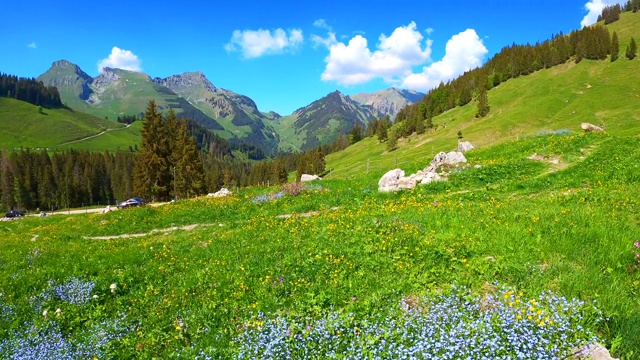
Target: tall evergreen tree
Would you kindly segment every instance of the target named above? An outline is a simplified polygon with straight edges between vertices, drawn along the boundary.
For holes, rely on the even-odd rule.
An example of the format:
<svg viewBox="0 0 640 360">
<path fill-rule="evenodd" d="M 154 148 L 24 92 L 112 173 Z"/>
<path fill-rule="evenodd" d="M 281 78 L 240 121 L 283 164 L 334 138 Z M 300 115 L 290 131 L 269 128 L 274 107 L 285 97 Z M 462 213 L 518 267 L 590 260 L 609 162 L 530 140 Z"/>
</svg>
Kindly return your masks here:
<svg viewBox="0 0 640 360">
<path fill-rule="evenodd" d="M 488 92 L 485 85 L 481 84 L 479 90 L 477 108 L 476 118 L 485 117 L 489 112 L 490 108 L 488 98 Z"/>
<path fill-rule="evenodd" d="M 619 41 L 617 33 L 614 31 L 612 36 L 611 45 L 611 62 L 613 62 L 617 60 L 619 56 L 619 52 L 620 50 L 619 45 Z"/>
<path fill-rule="evenodd" d="M 637 51 L 637 46 L 634 38 L 632 37 L 628 46 L 627 45 L 626 54 L 627 59 L 632 60 L 636 57 Z"/>
<path fill-rule="evenodd" d="M 152 201 L 159 200 L 168 200 L 170 191 L 171 172 L 169 168 L 169 144 L 168 134 L 164 131 L 162 115 L 159 112 L 154 100 L 149 102 L 145 111 L 145 119 L 141 135 L 141 145 L 134 169 L 134 180 L 133 185 L 135 193 L 139 196 L 145 197 Z"/>
<path fill-rule="evenodd" d="M 181 198 L 188 198 L 203 194 L 205 188 L 204 183 L 203 166 L 199 156 L 195 141 L 193 138 L 188 135 L 186 124 L 177 125 L 176 139 L 172 148 L 174 163 L 175 196 Z"/>
</svg>

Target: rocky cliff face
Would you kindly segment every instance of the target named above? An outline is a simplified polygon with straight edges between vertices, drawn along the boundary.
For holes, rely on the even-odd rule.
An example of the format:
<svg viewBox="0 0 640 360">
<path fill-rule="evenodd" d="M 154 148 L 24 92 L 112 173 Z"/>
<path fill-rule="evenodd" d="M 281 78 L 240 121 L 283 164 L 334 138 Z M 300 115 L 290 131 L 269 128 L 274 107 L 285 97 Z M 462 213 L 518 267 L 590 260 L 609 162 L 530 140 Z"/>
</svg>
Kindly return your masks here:
<svg viewBox="0 0 640 360">
<path fill-rule="evenodd" d="M 173 75 L 163 79 L 157 77 L 153 79 L 153 81 L 170 89 L 181 96 L 184 93 L 194 92 L 203 88 L 211 92 L 215 92 L 216 88 L 205 76 L 202 72 L 186 72 L 179 75 Z"/>
<path fill-rule="evenodd" d="M 406 106 L 416 102 L 423 98 L 425 94 L 409 90 L 404 90 L 393 88 L 384 90 L 373 93 L 362 93 L 348 96 L 353 100 L 363 105 L 370 106 L 378 113 L 384 116 L 387 115 L 391 118 L 394 118 L 400 110 Z"/>
</svg>

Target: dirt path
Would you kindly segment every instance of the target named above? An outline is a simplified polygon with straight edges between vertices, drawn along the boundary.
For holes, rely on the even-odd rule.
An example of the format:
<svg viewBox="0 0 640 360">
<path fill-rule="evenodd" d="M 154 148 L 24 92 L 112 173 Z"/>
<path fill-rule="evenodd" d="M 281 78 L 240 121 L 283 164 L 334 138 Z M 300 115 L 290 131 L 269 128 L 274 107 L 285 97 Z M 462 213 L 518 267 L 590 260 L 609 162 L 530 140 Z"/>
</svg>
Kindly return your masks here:
<svg viewBox="0 0 640 360">
<path fill-rule="evenodd" d="M 62 146 L 79 142 L 94 138 L 102 135 L 108 132 L 122 130 L 127 128 L 132 124 L 128 124 L 124 127 L 115 129 L 108 129 L 97 134 L 92 135 L 79 139 L 59 144 L 56 146 Z"/>
</svg>

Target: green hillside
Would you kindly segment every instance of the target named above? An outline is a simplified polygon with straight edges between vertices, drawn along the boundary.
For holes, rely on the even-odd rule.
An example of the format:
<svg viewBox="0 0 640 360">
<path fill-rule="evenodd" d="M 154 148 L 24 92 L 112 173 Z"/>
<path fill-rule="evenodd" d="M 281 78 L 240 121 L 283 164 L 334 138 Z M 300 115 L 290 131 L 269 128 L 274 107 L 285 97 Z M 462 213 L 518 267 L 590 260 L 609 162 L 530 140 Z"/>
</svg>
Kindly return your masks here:
<svg viewBox="0 0 640 360">
<path fill-rule="evenodd" d="M 94 135 L 108 130 L 112 131 L 123 128 L 125 125 L 68 109 L 43 109 L 41 114 L 38 110 L 38 107 L 28 103 L 8 98 L 0 98 L 0 142 L 3 148 L 53 148 L 65 143 Z"/>
<path fill-rule="evenodd" d="M 98 136 L 88 138 L 66 143 L 56 147 L 58 149 L 77 149 L 101 152 L 106 150 L 113 151 L 126 151 L 139 145 L 140 141 L 140 135 L 143 124 L 141 121 L 136 121 L 128 127 L 119 128 L 103 133 Z"/>
<path fill-rule="evenodd" d="M 452 109 L 434 118 L 435 131 L 421 135 L 414 135 L 399 141 L 399 149 L 391 152 L 386 151 L 386 144 L 381 144 L 374 138 L 368 138 L 341 152 L 327 156 L 327 167 L 333 169 L 332 176 L 345 177 L 356 176 L 367 169 L 380 175 L 388 170 L 399 167 L 415 170 L 425 167 L 435 153 L 456 149 L 458 131 L 462 132 L 464 141 L 469 141 L 476 146 L 486 146 L 550 130 L 567 129 L 581 133 L 580 124 L 584 122 L 603 125 L 608 133 L 618 135 L 640 135 L 640 114 L 637 110 L 640 99 L 640 59 L 630 61 L 622 56 L 612 64 L 609 60 L 597 61 L 584 60 L 577 64 L 572 61 L 549 69 L 541 70 L 529 75 L 509 80 L 492 89 L 488 93 L 491 110 L 486 118 L 475 118 L 476 102 Z M 640 39 L 640 14 L 623 13 L 620 21 L 610 25 L 611 31 L 616 30 L 620 36 L 622 54 L 631 36 Z"/>
</svg>

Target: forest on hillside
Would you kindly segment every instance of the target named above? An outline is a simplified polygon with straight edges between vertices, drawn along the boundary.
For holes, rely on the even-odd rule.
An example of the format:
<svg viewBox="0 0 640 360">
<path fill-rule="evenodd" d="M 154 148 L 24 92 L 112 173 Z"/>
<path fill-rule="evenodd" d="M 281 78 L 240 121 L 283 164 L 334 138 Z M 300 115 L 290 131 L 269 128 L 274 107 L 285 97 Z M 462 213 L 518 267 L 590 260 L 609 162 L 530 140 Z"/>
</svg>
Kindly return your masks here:
<svg viewBox="0 0 640 360">
<path fill-rule="evenodd" d="M 585 60 L 604 60 L 608 58 L 615 62 L 620 56 L 619 39 L 616 33 L 610 33 L 607 27 L 598 24 L 573 31 L 569 34 L 560 33 L 543 42 L 521 45 L 513 44 L 504 48 L 481 67 L 469 71 L 447 83 L 443 83 L 428 92 L 422 100 L 404 108 L 397 114 L 396 121 L 390 136 L 395 139 L 408 136 L 415 132 L 420 133 L 433 126 L 431 119 L 454 107 L 466 105 L 475 99 L 479 99 L 479 106 L 478 117 L 484 116 L 490 111 L 486 92 L 508 80 L 562 64 L 572 59 L 577 63 Z M 621 12 L 629 11 L 636 12 L 640 4 L 640 0 L 628 1 L 625 6 L 615 5 L 605 7 L 600 18 L 607 24 L 618 21 Z M 630 47 L 623 51 L 627 59 L 635 59 L 636 51 L 635 39 L 630 38 Z"/>
<path fill-rule="evenodd" d="M 16 76 L 0 73 L 0 97 L 5 97 L 12 98 L 30 103 L 34 105 L 49 108 L 54 108 L 61 107 L 62 104 L 57 87 L 45 86 L 42 82 L 35 79 L 24 78 L 20 78 Z"/>
</svg>

